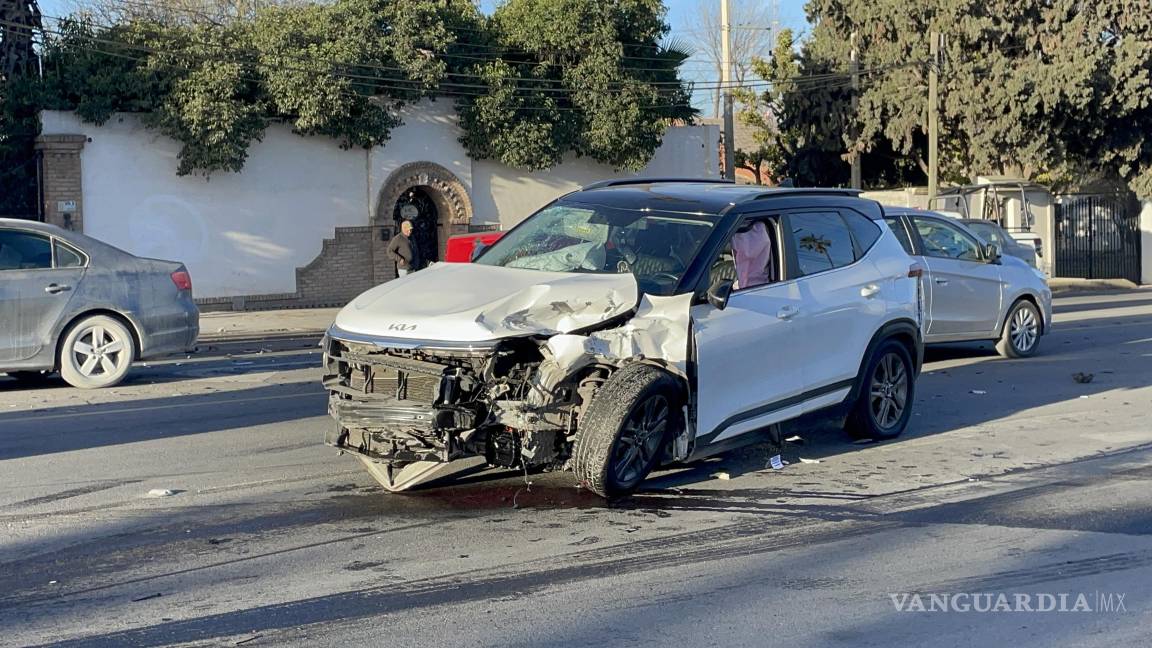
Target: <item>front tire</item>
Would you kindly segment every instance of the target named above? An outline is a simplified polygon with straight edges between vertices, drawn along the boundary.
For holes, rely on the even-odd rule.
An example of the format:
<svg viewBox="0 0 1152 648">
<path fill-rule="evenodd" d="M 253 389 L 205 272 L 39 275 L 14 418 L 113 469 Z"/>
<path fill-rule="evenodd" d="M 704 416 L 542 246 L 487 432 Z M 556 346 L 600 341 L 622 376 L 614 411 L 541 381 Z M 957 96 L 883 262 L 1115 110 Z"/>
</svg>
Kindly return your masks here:
<svg viewBox="0 0 1152 648">
<path fill-rule="evenodd" d="M 910 419 L 915 389 L 915 373 L 911 355 L 906 347 L 898 341 L 890 339 L 880 344 L 870 358 L 861 379 L 860 393 L 848 417 L 846 428 L 850 435 L 856 438 L 881 440 L 895 438 L 905 430 Z"/>
<path fill-rule="evenodd" d="M 70 328 L 63 340 L 60 351 L 60 373 L 66 382 L 76 388 L 87 389 L 107 388 L 118 384 L 125 378 L 135 359 L 135 347 L 133 338 L 126 326 L 119 321 L 107 316 L 98 315 L 85 318 Z"/>
<path fill-rule="evenodd" d="M 579 482 L 590 490 L 606 498 L 624 496 L 634 492 L 658 462 L 670 433 L 682 424 L 682 391 L 672 375 L 654 366 L 636 363 L 626 366 L 610 376 L 588 406 L 579 424 L 579 431 L 573 452 L 573 470 Z"/>
<path fill-rule="evenodd" d="M 1035 354 L 1039 344 L 1041 329 L 1041 319 L 1038 309 L 1028 300 L 1019 300 L 1013 306 L 1006 318 L 1001 337 L 996 344 L 996 349 L 1002 356 L 1010 358 L 1022 358 L 1029 357 Z"/>
</svg>

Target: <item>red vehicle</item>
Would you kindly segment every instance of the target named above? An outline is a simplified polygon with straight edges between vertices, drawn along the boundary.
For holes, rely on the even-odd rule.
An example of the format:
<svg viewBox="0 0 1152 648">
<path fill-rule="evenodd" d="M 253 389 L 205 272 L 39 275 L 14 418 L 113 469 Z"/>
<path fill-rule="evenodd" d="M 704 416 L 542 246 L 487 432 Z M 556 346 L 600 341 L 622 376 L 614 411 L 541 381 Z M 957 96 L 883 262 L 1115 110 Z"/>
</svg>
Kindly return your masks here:
<svg viewBox="0 0 1152 648">
<path fill-rule="evenodd" d="M 500 231 L 486 232 L 472 233 L 453 236 L 448 238 L 444 262 L 466 263 L 470 262 L 477 242 L 484 246 L 490 245 L 501 237 L 504 232 Z"/>
</svg>

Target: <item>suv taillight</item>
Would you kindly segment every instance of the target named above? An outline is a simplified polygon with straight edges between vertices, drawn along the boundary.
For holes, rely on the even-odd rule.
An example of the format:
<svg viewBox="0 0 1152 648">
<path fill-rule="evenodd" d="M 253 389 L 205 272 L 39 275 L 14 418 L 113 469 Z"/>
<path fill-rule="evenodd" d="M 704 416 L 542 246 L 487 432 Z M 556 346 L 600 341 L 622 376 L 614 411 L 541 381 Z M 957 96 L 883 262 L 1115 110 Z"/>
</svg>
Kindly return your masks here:
<svg viewBox="0 0 1152 648">
<path fill-rule="evenodd" d="M 172 273 L 171 278 L 173 282 L 179 290 L 192 291 L 192 282 L 189 273 L 183 269 Z"/>
</svg>

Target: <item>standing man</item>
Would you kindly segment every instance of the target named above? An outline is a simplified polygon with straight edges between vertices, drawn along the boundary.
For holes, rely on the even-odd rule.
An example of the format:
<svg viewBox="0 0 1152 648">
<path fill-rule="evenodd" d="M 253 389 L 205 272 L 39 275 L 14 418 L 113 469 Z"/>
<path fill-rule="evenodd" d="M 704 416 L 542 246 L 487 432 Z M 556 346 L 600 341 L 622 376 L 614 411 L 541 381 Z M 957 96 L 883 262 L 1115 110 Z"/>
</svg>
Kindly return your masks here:
<svg viewBox="0 0 1152 648">
<path fill-rule="evenodd" d="M 396 271 L 397 277 L 402 277 L 420 268 L 419 250 L 411 241 L 410 237 L 413 227 L 411 220 L 404 220 L 401 224 L 399 234 L 392 239 L 387 249 L 388 256 L 396 265 Z"/>
</svg>

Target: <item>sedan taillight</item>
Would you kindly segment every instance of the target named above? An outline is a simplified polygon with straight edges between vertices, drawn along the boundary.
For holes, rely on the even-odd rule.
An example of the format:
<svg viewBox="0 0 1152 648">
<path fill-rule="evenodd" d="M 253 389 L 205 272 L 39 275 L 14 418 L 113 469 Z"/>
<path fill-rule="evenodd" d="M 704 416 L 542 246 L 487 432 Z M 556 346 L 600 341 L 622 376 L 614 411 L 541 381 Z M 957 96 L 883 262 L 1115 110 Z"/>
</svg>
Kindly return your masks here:
<svg viewBox="0 0 1152 648">
<path fill-rule="evenodd" d="M 179 290 L 192 291 L 192 282 L 189 273 L 183 269 L 172 273 L 171 278 L 173 282 Z"/>
</svg>

